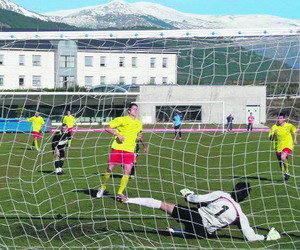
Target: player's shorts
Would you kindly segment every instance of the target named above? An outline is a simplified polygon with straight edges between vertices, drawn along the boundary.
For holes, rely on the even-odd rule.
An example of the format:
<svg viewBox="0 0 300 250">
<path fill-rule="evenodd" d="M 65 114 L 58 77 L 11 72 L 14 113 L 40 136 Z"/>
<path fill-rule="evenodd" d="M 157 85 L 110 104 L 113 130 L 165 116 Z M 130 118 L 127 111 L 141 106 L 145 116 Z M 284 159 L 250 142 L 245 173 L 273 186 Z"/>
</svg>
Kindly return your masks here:
<svg viewBox="0 0 300 250">
<path fill-rule="evenodd" d="M 55 149 L 53 153 L 61 159 L 61 158 L 65 158 L 65 149 L 64 148 L 62 149 Z"/>
<path fill-rule="evenodd" d="M 284 148 L 281 152 L 277 152 L 278 156 L 279 155 L 283 152 L 287 154 L 288 157 L 292 152 L 292 150 L 288 148 Z"/>
<path fill-rule="evenodd" d="M 174 129 L 180 129 L 181 125 L 176 125 L 178 126 L 174 126 Z"/>
<path fill-rule="evenodd" d="M 125 151 L 121 150 L 112 149 L 110 155 L 109 160 L 109 164 L 114 164 L 112 165 L 118 164 L 129 165 L 133 165 L 135 161 L 135 154 L 132 152 Z"/>
<path fill-rule="evenodd" d="M 177 204 L 179 205 L 175 205 L 174 209 L 171 216 L 179 222 L 184 224 L 185 226 L 185 230 L 188 234 L 188 236 L 192 237 L 196 237 L 207 238 L 211 236 L 213 236 L 208 234 L 203 225 L 202 218 L 198 211 L 199 210 L 195 207 L 191 207 L 191 208 L 184 206 Z"/>
<path fill-rule="evenodd" d="M 69 127 L 68 128 L 67 127 L 68 133 L 69 131 L 72 136 L 74 134 L 73 127 L 71 127 L 73 128 Z"/>
<path fill-rule="evenodd" d="M 36 131 L 33 131 L 32 133 L 34 138 L 37 139 L 41 138 L 41 133 Z"/>
</svg>

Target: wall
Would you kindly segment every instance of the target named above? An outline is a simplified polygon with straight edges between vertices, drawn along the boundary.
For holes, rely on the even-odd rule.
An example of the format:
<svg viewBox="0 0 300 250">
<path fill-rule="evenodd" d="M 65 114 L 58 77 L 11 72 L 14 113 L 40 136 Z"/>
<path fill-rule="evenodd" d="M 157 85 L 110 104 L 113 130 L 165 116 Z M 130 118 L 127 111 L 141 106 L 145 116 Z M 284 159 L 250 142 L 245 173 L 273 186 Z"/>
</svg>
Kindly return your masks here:
<svg viewBox="0 0 300 250">
<path fill-rule="evenodd" d="M 165 105 L 170 105 L 180 103 L 183 105 L 189 104 L 193 105 L 202 105 L 202 123 L 216 123 L 221 124 L 230 113 L 235 117 L 234 123 L 238 124 L 242 124 L 246 123 L 245 116 L 247 105 L 260 105 L 260 123 L 264 123 L 266 120 L 266 86 L 189 86 L 172 85 L 168 86 L 140 86 L 140 95 L 137 100 L 141 111 L 140 118 L 146 123 L 155 123 L 155 105 L 162 105 L 158 103 L 168 103 Z M 208 101 L 224 101 L 224 115 L 223 112 L 222 103 L 214 103 L 216 104 L 204 103 Z M 156 103 L 148 103 L 150 102 L 158 102 Z"/>
</svg>

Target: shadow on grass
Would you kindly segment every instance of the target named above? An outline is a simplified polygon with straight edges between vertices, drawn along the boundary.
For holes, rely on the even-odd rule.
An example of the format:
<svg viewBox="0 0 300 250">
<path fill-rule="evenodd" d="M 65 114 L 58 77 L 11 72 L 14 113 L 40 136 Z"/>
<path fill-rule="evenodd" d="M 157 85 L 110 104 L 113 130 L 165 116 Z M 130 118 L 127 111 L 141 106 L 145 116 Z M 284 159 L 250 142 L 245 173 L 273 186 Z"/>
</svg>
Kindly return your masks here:
<svg viewBox="0 0 300 250">
<path fill-rule="evenodd" d="M 123 174 L 113 173 L 111 173 L 110 178 L 122 178 L 123 176 Z M 106 174 L 102 173 L 98 174 L 100 173 L 95 174 L 99 176 L 103 176 Z"/>
<path fill-rule="evenodd" d="M 272 179 L 263 177 L 253 176 L 232 176 L 233 179 L 251 179 L 264 181 L 277 182 L 283 182 L 283 179 L 277 180 Z"/>
<path fill-rule="evenodd" d="M 54 174 L 54 173 L 53 169 L 52 171 L 48 170 L 44 170 L 40 171 L 36 171 L 40 173 L 50 174 Z"/>
</svg>

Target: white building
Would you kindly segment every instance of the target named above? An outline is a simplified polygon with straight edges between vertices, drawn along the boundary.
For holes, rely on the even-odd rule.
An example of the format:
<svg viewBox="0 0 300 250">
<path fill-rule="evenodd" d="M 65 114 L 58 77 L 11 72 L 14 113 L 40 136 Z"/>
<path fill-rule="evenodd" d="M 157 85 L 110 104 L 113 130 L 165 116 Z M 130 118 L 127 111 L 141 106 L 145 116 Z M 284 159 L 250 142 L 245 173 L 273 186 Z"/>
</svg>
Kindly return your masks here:
<svg viewBox="0 0 300 250">
<path fill-rule="evenodd" d="M 105 48 L 90 49 L 88 46 L 82 50 L 74 41 L 51 41 L 45 46 L 30 45 L 24 48 L 21 47 L 5 48 L 0 49 L 0 89 L 12 89 L 53 88 L 62 87 L 83 86 L 90 88 L 101 85 L 120 84 L 124 85 L 159 84 L 173 84 L 177 83 L 177 54 L 174 52 L 167 52 L 159 50 L 144 50 L 133 49 L 129 50 L 125 49 L 113 49 L 109 51 Z"/>
</svg>

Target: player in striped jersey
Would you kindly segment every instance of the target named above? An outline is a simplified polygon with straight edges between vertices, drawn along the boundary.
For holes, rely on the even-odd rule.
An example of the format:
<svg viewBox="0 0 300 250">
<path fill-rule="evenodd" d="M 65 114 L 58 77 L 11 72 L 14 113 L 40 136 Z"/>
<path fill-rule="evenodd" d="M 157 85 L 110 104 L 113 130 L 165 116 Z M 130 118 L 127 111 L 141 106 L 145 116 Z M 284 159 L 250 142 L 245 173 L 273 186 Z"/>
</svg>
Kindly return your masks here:
<svg viewBox="0 0 300 250">
<path fill-rule="evenodd" d="M 288 160 L 289 155 L 291 154 L 294 148 L 294 144 L 297 144 L 297 129 L 293 124 L 289 123 L 286 122 L 285 114 L 281 113 L 280 115 L 279 113 L 277 124 L 273 125 L 269 133 L 269 137 L 273 142 L 273 146 L 276 151 L 276 155 L 279 162 L 280 167 L 282 171 L 283 176 L 285 180 L 288 180 L 290 177 L 289 169 Z"/>
<path fill-rule="evenodd" d="M 279 234 L 273 227 L 267 236 L 256 234 L 250 226 L 249 222 L 246 216 L 243 212 L 239 203 L 246 199 L 250 192 L 250 183 L 240 182 L 235 187 L 231 193 L 220 191 L 216 191 L 203 195 L 196 195 L 188 189 L 182 189 L 180 192 L 185 198 L 187 202 L 197 205 L 199 207 L 189 207 L 176 204 L 163 202 L 152 198 L 128 198 L 122 201 L 123 203 L 144 206 L 155 209 L 159 209 L 166 212 L 179 222 L 185 225 L 185 230 L 184 231 L 172 228 L 167 228 L 169 232 L 183 234 L 187 237 L 194 237 L 207 238 L 214 237 L 217 230 L 219 230 L 233 224 L 237 225 L 241 230 L 243 234 L 248 241 L 269 240 L 276 240 L 280 238 Z"/>
</svg>

